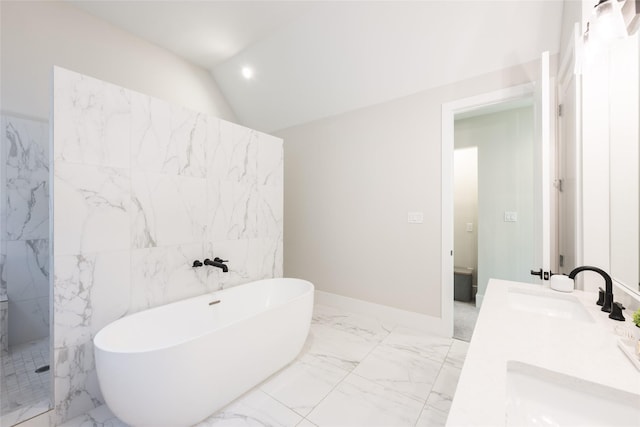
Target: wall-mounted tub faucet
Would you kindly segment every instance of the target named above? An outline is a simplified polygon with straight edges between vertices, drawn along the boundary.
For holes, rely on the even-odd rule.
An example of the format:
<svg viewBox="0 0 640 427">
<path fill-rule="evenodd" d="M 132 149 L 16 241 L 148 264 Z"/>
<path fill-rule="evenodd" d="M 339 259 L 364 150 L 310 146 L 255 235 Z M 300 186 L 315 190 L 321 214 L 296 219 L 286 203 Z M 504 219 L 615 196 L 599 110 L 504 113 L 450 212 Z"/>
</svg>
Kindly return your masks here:
<svg viewBox="0 0 640 427">
<path fill-rule="evenodd" d="M 602 305 L 601 311 L 608 312 L 610 313 L 612 310 L 613 296 L 612 285 L 612 279 L 606 272 L 599 268 L 591 266 L 582 266 L 576 268 L 569 273 L 569 278 L 574 280 L 577 274 L 583 271 L 591 271 L 595 272 L 599 274 L 604 278 L 605 282 L 605 288 L 604 297 L 602 300 L 602 304 L 600 304 L 600 298 L 596 304 Z"/>
<path fill-rule="evenodd" d="M 217 257 L 212 261 L 208 258 L 204 260 L 204 264 L 207 265 L 219 268 L 221 268 L 224 273 L 228 272 L 228 266 L 224 264 L 224 262 L 228 262 L 228 260 L 223 260 Z"/>
</svg>

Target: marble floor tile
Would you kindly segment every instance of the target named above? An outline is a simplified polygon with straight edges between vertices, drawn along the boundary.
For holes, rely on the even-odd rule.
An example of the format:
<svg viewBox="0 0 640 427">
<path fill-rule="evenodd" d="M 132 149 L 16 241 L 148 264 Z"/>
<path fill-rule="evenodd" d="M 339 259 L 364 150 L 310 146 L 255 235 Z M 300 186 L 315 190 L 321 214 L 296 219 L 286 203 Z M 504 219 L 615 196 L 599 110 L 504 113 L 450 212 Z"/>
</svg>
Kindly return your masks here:
<svg viewBox="0 0 640 427">
<path fill-rule="evenodd" d="M 444 412 L 427 405 L 423 410 L 416 424 L 416 427 L 444 427 L 446 424 L 448 412 Z"/>
<path fill-rule="evenodd" d="M 128 425 L 118 419 L 109 409 L 105 404 L 92 410 L 87 413 L 74 418 L 59 426 L 60 427 L 128 427 Z"/>
<path fill-rule="evenodd" d="M 454 338 L 468 342 L 470 342 L 473 334 L 479 313 L 481 307 L 477 307 L 474 302 L 470 302 L 454 301 L 454 330 L 453 334 Z"/>
<path fill-rule="evenodd" d="M 370 340 L 354 334 L 322 324 L 312 324 L 310 330 L 309 335 L 302 351 L 314 356 L 319 359 L 333 364 L 338 367 L 349 371 L 353 370 L 376 345 L 378 345 L 378 341 Z"/>
<path fill-rule="evenodd" d="M 320 304 L 315 304 L 313 314 L 313 323 L 331 326 L 340 330 L 354 334 L 370 340 L 381 341 L 387 336 L 396 325 L 373 318 L 346 312 L 340 309 Z"/>
<path fill-rule="evenodd" d="M 260 385 L 260 389 L 303 416 L 307 415 L 342 379 L 348 375 L 349 371 L 336 366 L 312 355 L 304 355 Z"/>
<path fill-rule="evenodd" d="M 423 402 L 409 398 L 402 394 L 353 374 L 343 380 L 306 418 L 318 426 L 348 426 L 352 427 L 389 426 L 399 427 L 406 426 L 413 426 L 417 419 L 423 406 Z"/>
<path fill-rule="evenodd" d="M 412 352 L 385 345 L 379 345 L 356 367 L 353 373 L 383 386 L 401 393 L 411 398 L 424 402 L 428 396 L 434 384 L 442 363 L 423 357 Z"/>
<path fill-rule="evenodd" d="M 456 339 L 453 339 L 452 344 L 448 353 L 445 360 L 445 364 L 458 368 L 462 369 L 467 352 L 469 347 L 469 343 L 467 342 Z"/>
<path fill-rule="evenodd" d="M 461 371 L 461 369 L 444 364 L 441 369 L 431 392 L 427 400 L 427 406 L 429 406 L 444 412 L 448 413 L 453 399 Z"/>
<path fill-rule="evenodd" d="M 48 398 L 44 400 L 26 405 L 20 405 L 17 409 L 10 411 L 0 413 L 0 426 L 12 426 L 23 422 L 40 414 L 42 414 L 48 411 L 50 407 L 50 401 Z"/>
<path fill-rule="evenodd" d="M 384 340 L 383 344 L 399 349 L 411 352 L 421 357 L 425 357 L 438 362 L 443 362 L 451 346 L 452 339 L 438 336 L 430 333 L 399 326 L 392 331 Z"/>
<path fill-rule="evenodd" d="M 317 427 L 316 424 L 314 424 L 308 420 L 307 419 L 303 419 L 296 427 Z"/>
<path fill-rule="evenodd" d="M 242 427 L 265 426 L 296 426 L 303 418 L 291 410 L 265 393 L 259 390 L 253 390 L 244 395 L 215 414 L 195 426 L 196 427 Z"/>
<path fill-rule="evenodd" d="M 49 407 L 50 381 L 51 371 L 46 371 L 38 374 L 34 370 L 50 363 L 49 352 L 49 337 L 25 343 L 11 346 L 7 355 L 3 356 L 0 371 L 0 414 L 5 415 L 19 410 L 26 411 L 34 407 Z"/>
</svg>

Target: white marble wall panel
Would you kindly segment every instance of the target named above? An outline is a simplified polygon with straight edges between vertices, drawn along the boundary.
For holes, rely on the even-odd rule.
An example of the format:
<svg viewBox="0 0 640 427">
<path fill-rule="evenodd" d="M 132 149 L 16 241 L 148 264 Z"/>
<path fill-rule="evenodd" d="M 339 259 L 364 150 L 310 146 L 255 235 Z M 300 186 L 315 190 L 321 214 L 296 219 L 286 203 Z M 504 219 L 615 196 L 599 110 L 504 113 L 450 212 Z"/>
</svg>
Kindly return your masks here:
<svg viewBox="0 0 640 427">
<path fill-rule="evenodd" d="M 175 155 L 170 145 L 171 129 L 170 119 L 171 115 L 171 106 L 166 102 L 137 93 L 132 93 L 131 155 L 131 166 L 133 170 L 153 172 L 166 172 L 167 164 L 171 162 Z"/>
<path fill-rule="evenodd" d="M 13 301 L 19 301 L 41 297 L 45 297 L 49 295 L 49 244 L 48 239 L 39 239 L 37 240 L 15 241 L 7 242 L 6 272 L 7 288 L 7 296 Z"/>
<path fill-rule="evenodd" d="M 49 239 L 39 239 L 22 241 L 18 240 L 6 242 L 7 252 L 5 267 L 7 296 L 10 302 L 8 316 L 9 345 L 21 344 L 49 336 Z"/>
<path fill-rule="evenodd" d="M 207 214 L 209 222 L 210 238 L 214 240 L 249 239 L 256 238 L 258 233 L 258 208 L 259 202 L 257 189 L 255 185 L 243 182 L 221 181 L 209 179 L 207 183 Z"/>
<path fill-rule="evenodd" d="M 47 238 L 49 233 L 48 224 L 48 177 L 49 173 L 48 134 L 47 123 L 7 116 L 3 116 L 2 121 L 2 147 L 4 159 L 4 188 L 6 192 L 4 203 L 5 222 L 3 227 L 5 231 L 4 240 L 21 240 Z"/>
<path fill-rule="evenodd" d="M 170 145 L 175 153 L 175 159 L 171 164 L 173 168 L 167 172 L 197 177 L 206 177 L 206 168 L 205 146 L 207 143 L 207 135 L 208 131 L 207 116 L 201 113 L 197 113 L 182 107 L 176 106 L 171 106 L 171 130 Z"/>
<path fill-rule="evenodd" d="M 6 209 L 7 201 L 6 178 L 6 155 L 5 151 L 6 137 L 5 128 L 6 116 L 0 116 L 0 166 L 1 164 L 0 173 L 0 256 L 6 253 L 4 246 L 6 239 Z M 2 278 L 0 275 L 0 297 L 6 293 L 6 289 L 3 285 Z M 0 271 L 4 260 L 0 258 Z"/>
<path fill-rule="evenodd" d="M 173 106 L 165 102 L 137 93 L 132 93 L 132 135 L 131 139 L 132 159 L 132 168 L 136 170 L 201 177 L 205 177 L 206 173 L 205 145 L 208 141 L 208 119 L 206 115 L 195 113 L 181 107 Z"/>
<path fill-rule="evenodd" d="M 206 253 L 209 258 L 219 257 L 227 261 L 229 271 L 224 274 L 220 268 L 210 268 L 209 279 L 209 286 L 215 289 L 227 288 L 254 280 L 259 275 L 257 267 L 254 244 L 252 240 L 244 239 L 240 240 L 232 240 L 214 241 L 208 245 L 209 249 Z"/>
<path fill-rule="evenodd" d="M 283 277 L 283 241 L 281 235 L 277 237 L 271 238 L 256 239 L 253 243 L 255 244 L 254 252 L 257 264 L 257 271 L 258 271 L 256 279 Z"/>
<path fill-rule="evenodd" d="M 278 188 L 282 188 L 283 182 L 283 166 L 284 162 L 283 151 L 283 143 L 281 139 L 265 134 L 258 134 L 257 161 L 257 183 L 260 185 L 266 185 Z"/>
<path fill-rule="evenodd" d="M 20 344 L 32 340 L 45 337 L 49 335 L 49 296 L 44 296 L 26 300 L 16 301 L 9 300 L 8 309 L 10 318 L 8 323 L 9 345 Z"/>
<path fill-rule="evenodd" d="M 0 300 L 0 354 L 3 358 L 8 352 L 8 302 L 5 300 Z"/>
<path fill-rule="evenodd" d="M 132 203 L 132 244 L 134 248 L 143 248 L 157 246 L 173 245 L 182 243 L 203 242 L 206 238 L 206 180 L 202 178 L 196 178 L 174 175 L 134 172 L 131 177 Z"/>
<path fill-rule="evenodd" d="M 112 321 L 126 314 L 128 310 L 131 290 L 130 281 L 130 254 L 127 250 L 118 252 L 103 252 L 91 254 L 67 255 L 56 256 L 55 264 L 54 299 L 54 313 L 55 331 L 65 331 L 54 335 L 54 348 L 58 349 L 90 342 L 98 331 Z"/>
<path fill-rule="evenodd" d="M 61 424 L 65 421 L 87 412 L 87 408 L 93 408 L 102 405 L 104 401 L 98 383 L 95 367 L 95 361 L 92 342 L 88 342 L 78 346 L 68 346 L 54 350 L 54 363 L 53 370 L 55 405 L 55 425 Z"/>
<path fill-rule="evenodd" d="M 1 127 L 0 142 L 0 213 L 0 299 L 11 299 L 6 304 L 5 340 L 10 346 L 49 336 L 49 250 L 48 246 L 49 232 L 49 149 L 48 126 L 45 122 L 5 115 L 0 118 Z"/>
<path fill-rule="evenodd" d="M 72 163 L 103 166 L 114 168 L 130 168 L 131 111 L 131 91 L 90 77 L 55 68 L 54 94 L 65 94 L 55 99 L 55 115 L 65 115 L 65 120 L 56 121 L 54 128 L 54 159 Z"/>
<path fill-rule="evenodd" d="M 208 287 L 207 275 L 210 267 L 192 267 L 194 259 L 203 260 L 203 243 L 167 246 L 133 250 L 131 254 L 132 269 L 131 274 L 131 295 L 130 312 L 135 312 L 209 292 L 215 290 Z"/>
<path fill-rule="evenodd" d="M 0 301 L 3 301 L 7 299 L 7 291 L 6 270 L 6 241 L 0 241 Z"/>
<path fill-rule="evenodd" d="M 100 328 L 123 315 L 262 278 L 282 277 L 282 141 L 270 136 L 62 69 L 56 68 L 54 78 L 54 149 L 55 153 L 54 176 L 55 366 L 56 416 L 59 423 L 99 405 L 102 399 L 96 381 L 91 339 Z M 217 256 L 228 260 L 229 273 L 210 266 L 192 267 L 193 261 Z"/>
<path fill-rule="evenodd" d="M 212 137 L 212 144 L 207 153 L 208 164 L 207 175 L 226 181 L 257 184 L 257 155 L 258 149 L 257 140 L 258 132 L 223 120 L 219 120 L 217 124 L 218 138 Z M 212 134 L 216 132 L 216 124 L 212 124 L 209 129 Z"/>
<path fill-rule="evenodd" d="M 130 182 L 128 169 L 117 169 L 69 163 L 58 160 L 55 165 L 54 178 L 55 193 L 54 202 L 54 248 L 56 256 L 102 251 L 125 250 L 130 248 Z"/>
<path fill-rule="evenodd" d="M 258 188 L 258 201 L 257 224 L 257 237 L 263 238 L 268 237 L 277 237 L 281 236 L 283 228 L 284 210 L 284 201 L 282 187 L 270 186 L 263 185 Z"/>
</svg>

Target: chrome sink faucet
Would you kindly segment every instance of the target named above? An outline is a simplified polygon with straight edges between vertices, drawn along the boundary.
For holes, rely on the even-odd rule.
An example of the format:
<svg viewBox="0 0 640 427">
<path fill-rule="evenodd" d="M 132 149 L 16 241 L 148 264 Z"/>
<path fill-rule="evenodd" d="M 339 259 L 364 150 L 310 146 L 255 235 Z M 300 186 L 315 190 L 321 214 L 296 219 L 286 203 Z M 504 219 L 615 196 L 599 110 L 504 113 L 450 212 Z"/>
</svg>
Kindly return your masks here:
<svg viewBox="0 0 640 427">
<path fill-rule="evenodd" d="M 611 313 L 612 309 L 613 298 L 612 281 L 611 276 L 601 269 L 596 267 L 590 266 L 582 266 L 576 268 L 569 273 L 569 278 L 574 280 L 577 274 L 583 271 L 592 271 L 597 273 L 601 275 L 605 281 L 605 289 L 604 298 L 601 310 L 602 311 Z"/>
</svg>

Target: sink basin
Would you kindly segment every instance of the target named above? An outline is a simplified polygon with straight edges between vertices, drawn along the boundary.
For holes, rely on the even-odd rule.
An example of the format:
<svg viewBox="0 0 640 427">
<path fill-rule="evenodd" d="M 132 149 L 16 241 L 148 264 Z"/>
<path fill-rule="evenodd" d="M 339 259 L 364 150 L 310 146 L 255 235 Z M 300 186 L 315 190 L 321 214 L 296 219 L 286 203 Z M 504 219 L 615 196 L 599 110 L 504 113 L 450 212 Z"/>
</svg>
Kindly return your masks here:
<svg viewBox="0 0 640 427">
<path fill-rule="evenodd" d="M 640 425 L 640 395 L 613 388 L 517 361 L 508 361 L 507 366 L 507 388 L 506 425 L 511 426 L 632 426 Z"/>
<path fill-rule="evenodd" d="M 579 300 L 573 296 L 558 294 L 557 295 L 530 290 L 509 288 L 508 293 L 508 306 L 513 309 L 553 317 L 585 322 L 593 322 L 593 320 Z"/>
</svg>

